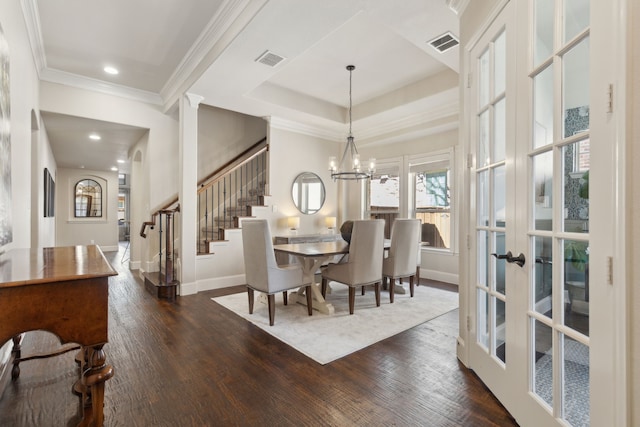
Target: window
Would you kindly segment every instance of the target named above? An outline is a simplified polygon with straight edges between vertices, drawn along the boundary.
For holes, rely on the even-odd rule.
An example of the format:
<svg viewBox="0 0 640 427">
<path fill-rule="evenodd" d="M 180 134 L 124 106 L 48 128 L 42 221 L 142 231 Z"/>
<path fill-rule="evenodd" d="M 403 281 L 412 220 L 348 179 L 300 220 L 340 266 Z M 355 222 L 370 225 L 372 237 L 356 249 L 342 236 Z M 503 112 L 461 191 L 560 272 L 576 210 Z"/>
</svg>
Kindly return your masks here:
<svg viewBox="0 0 640 427">
<path fill-rule="evenodd" d="M 413 178 L 414 215 L 422 221 L 422 244 L 427 247 L 438 249 L 451 249 L 452 238 L 451 233 L 452 221 L 451 212 L 452 164 L 452 149 L 442 153 L 426 156 L 415 157 L 410 160 L 410 172 Z"/>
<path fill-rule="evenodd" d="M 393 160 L 391 161 L 378 163 L 376 171 L 368 182 L 369 217 L 372 219 L 385 219 L 385 237 L 389 239 L 390 235 L 391 224 L 399 216 L 400 204 L 400 165 L 399 160 Z"/>
<path fill-rule="evenodd" d="M 74 215 L 76 217 L 102 217 L 102 188 L 99 183 L 91 179 L 83 179 L 76 183 L 74 191 L 75 196 Z"/>
</svg>

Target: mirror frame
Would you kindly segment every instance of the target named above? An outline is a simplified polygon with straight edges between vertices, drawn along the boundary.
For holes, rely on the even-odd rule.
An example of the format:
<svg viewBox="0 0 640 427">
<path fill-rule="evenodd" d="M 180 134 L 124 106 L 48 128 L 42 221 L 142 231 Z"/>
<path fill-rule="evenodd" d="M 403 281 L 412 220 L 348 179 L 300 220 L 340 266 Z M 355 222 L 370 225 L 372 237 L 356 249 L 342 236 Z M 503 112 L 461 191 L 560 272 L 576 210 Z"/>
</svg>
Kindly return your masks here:
<svg viewBox="0 0 640 427">
<path fill-rule="evenodd" d="M 303 172 L 298 174 L 294 180 L 291 187 L 291 194 L 292 200 L 297 209 L 303 214 L 308 215 L 312 215 L 320 211 L 324 204 L 326 199 L 326 189 L 323 181 L 318 175 L 312 172 Z M 296 188 L 302 188 L 297 186 L 299 185 L 311 183 L 316 183 L 316 182 L 320 184 L 320 200 L 316 202 L 318 203 L 318 209 L 310 209 L 308 201 L 304 204 L 299 202 L 296 192 Z M 297 192 L 301 193 L 303 192 L 299 191 Z"/>
</svg>

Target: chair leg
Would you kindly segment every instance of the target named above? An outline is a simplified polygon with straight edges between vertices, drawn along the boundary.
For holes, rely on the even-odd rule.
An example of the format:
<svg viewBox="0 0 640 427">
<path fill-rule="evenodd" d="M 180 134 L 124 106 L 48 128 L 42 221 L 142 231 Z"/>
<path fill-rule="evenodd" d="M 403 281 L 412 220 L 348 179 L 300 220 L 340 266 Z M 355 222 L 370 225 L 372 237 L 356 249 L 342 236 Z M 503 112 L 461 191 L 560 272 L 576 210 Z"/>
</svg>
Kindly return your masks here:
<svg viewBox="0 0 640 427">
<path fill-rule="evenodd" d="M 376 282 L 374 285 L 376 301 L 376 306 L 379 307 L 380 305 L 380 290 L 381 284 L 380 282 Z M 393 287 L 393 284 L 390 285 Z"/>
<path fill-rule="evenodd" d="M 365 295 L 365 286 L 362 286 L 361 289 L 361 295 L 365 296 L 363 295 Z"/>
<path fill-rule="evenodd" d="M 352 315 L 354 313 L 355 299 L 355 288 L 350 286 L 349 287 L 349 313 Z"/>
<path fill-rule="evenodd" d="M 414 276 L 410 276 L 410 296 L 413 297 L 414 297 Z"/>
<path fill-rule="evenodd" d="M 391 278 L 390 280 L 391 284 L 390 283 L 389 289 L 390 303 L 393 303 L 394 301 L 395 289 L 395 280 Z"/>
<path fill-rule="evenodd" d="M 268 306 L 269 318 L 270 326 L 274 326 L 275 310 L 275 295 L 273 294 L 269 294 L 268 297 Z"/>
<path fill-rule="evenodd" d="M 420 266 L 417 266 L 416 269 L 416 285 L 419 286 L 420 284 Z"/>
<path fill-rule="evenodd" d="M 248 296 L 249 310 L 249 314 L 253 314 L 254 304 L 254 290 L 248 287 L 247 290 Z"/>
<path fill-rule="evenodd" d="M 283 303 L 285 306 L 288 305 L 288 295 L 287 291 L 284 291 L 283 294 Z"/>
<path fill-rule="evenodd" d="M 327 279 L 323 277 L 321 283 L 321 293 L 323 298 L 326 298 L 327 284 Z"/>
<path fill-rule="evenodd" d="M 312 294 L 311 285 L 307 285 L 305 293 L 306 293 L 306 300 L 307 304 L 308 314 L 310 317 L 312 314 L 313 309 L 312 300 Z"/>
</svg>

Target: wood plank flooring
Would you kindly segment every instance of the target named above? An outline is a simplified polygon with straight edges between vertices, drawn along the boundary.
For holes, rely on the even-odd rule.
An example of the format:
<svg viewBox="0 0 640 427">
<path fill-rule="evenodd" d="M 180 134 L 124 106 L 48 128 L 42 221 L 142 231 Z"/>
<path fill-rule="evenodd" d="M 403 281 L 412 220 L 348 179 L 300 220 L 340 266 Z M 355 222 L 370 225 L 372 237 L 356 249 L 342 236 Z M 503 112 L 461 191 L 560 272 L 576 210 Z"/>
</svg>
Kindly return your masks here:
<svg viewBox="0 0 640 427">
<path fill-rule="evenodd" d="M 121 264 L 122 253 L 112 252 L 107 257 L 120 274 L 110 280 L 110 342 L 105 347 L 108 362 L 114 366 L 116 376 L 106 383 L 105 408 L 105 426 L 465 426 L 516 426 L 515 421 L 473 373 L 458 362 L 455 353 L 458 319 L 456 310 L 327 365 L 322 366 L 210 300 L 213 296 L 245 290 L 241 287 L 180 297 L 174 302 L 159 301 L 145 291 L 144 284 Z M 8 385 L 0 402 L 0 426 L 68 426 L 77 424 L 78 401 L 69 391 L 77 375 L 73 352 L 59 357 L 22 363 L 20 379 Z M 31 332 L 24 339 L 23 356 L 58 346 L 56 338 L 44 332 Z M 434 282 L 429 285 L 448 287 Z"/>
</svg>

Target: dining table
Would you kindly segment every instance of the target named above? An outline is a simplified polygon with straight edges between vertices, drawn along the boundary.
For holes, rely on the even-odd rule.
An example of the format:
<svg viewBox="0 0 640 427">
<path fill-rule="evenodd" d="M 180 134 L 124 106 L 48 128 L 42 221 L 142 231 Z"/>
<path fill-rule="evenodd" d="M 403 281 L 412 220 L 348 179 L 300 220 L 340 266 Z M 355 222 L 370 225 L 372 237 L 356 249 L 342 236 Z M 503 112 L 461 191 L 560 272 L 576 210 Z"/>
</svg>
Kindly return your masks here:
<svg viewBox="0 0 640 427">
<path fill-rule="evenodd" d="M 305 286 L 300 287 L 297 292 L 293 292 L 288 296 L 291 300 L 301 304 L 306 305 L 305 285 L 311 283 L 312 299 L 313 308 L 325 314 L 335 314 L 334 306 L 322 296 L 321 287 L 320 283 L 315 281 L 315 274 L 322 265 L 337 256 L 346 256 L 349 252 L 349 243 L 343 240 L 332 241 L 284 244 L 277 244 L 273 246 L 275 252 L 290 255 L 295 257 L 302 267 L 303 275 L 303 282 Z M 384 245 L 385 252 L 390 246 L 390 240 L 385 238 Z M 326 292 L 331 293 L 330 286 Z M 398 289 L 401 294 L 403 290 Z"/>
<path fill-rule="evenodd" d="M 315 282 L 315 274 L 322 264 L 336 256 L 348 254 L 349 250 L 349 244 L 343 240 L 336 241 L 283 244 L 277 244 L 273 246 L 275 252 L 294 256 L 301 265 L 303 273 L 303 284 L 311 283 L 312 300 L 313 308 L 325 314 L 334 314 L 335 310 L 332 304 L 326 301 L 321 292 L 320 283 Z M 306 304 L 305 286 L 301 286 L 297 292 L 293 292 L 288 296 L 291 300 L 301 304 Z"/>
</svg>

